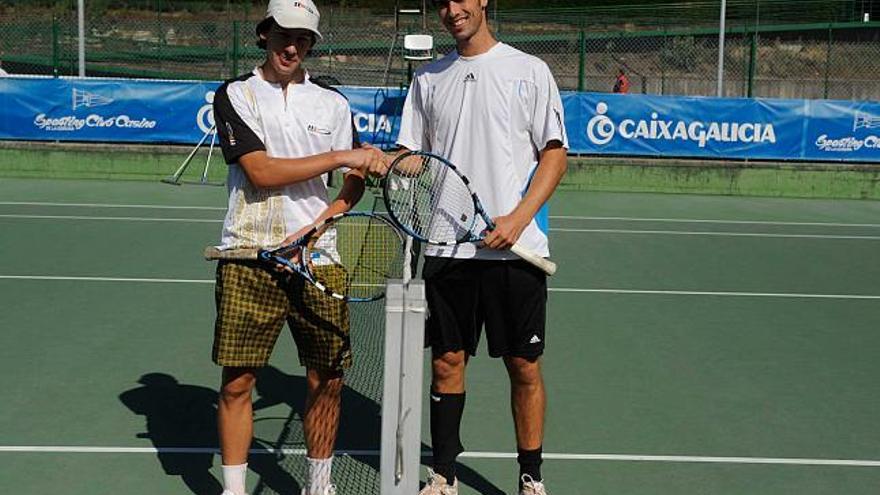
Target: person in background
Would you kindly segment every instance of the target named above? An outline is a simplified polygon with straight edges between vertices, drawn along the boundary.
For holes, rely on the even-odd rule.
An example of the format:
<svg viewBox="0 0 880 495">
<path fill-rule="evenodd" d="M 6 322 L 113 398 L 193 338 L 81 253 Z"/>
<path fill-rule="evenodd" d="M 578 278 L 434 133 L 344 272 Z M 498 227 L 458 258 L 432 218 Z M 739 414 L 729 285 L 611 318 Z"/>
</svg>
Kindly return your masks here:
<svg viewBox="0 0 880 495">
<path fill-rule="evenodd" d="M 630 87 L 630 82 L 623 68 L 620 68 L 616 80 L 613 90 L 614 93 L 623 94 L 629 93 Z"/>
</svg>

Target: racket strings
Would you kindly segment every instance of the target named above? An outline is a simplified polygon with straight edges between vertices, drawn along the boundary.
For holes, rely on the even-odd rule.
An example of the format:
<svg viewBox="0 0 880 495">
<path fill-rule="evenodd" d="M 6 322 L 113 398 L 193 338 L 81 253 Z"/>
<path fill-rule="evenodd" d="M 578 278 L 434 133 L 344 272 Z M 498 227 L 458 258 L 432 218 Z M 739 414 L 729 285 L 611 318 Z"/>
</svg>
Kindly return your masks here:
<svg viewBox="0 0 880 495">
<path fill-rule="evenodd" d="M 388 176 L 386 190 L 389 202 L 389 208 L 396 219 L 419 239 L 438 244 L 453 243 L 468 239 L 475 220 L 475 210 L 470 190 L 464 180 L 452 169 L 441 161 L 425 156 L 413 155 L 397 164 Z"/>
<path fill-rule="evenodd" d="M 368 216 L 346 216 L 335 222 L 332 227 L 324 230 L 313 248 L 309 250 L 309 269 L 314 279 L 325 287 L 331 292 L 345 297 L 370 299 L 381 295 L 384 291 L 386 280 L 390 278 L 400 278 L 403 267 L 403 241 L 397 230 L 390 224 L 377 218 Z"/>
</svg>

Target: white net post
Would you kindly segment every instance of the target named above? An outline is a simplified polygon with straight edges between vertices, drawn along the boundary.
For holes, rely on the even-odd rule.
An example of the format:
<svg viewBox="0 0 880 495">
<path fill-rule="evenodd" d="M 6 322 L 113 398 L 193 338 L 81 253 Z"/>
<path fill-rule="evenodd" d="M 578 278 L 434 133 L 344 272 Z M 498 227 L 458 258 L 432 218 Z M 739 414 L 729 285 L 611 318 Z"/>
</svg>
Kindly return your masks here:
<svg viewBox="0 0 880 495">
<path fill-rule="evenodd" d="M 386 322 L 384 376 L 384 391 L 382 405 L 382 432 L 380 474 L 382 495 L 411 495 L 418 492 L 421 449 L 421 431 L 424 328 L 426 313 L 425 289 L 423 280 L 412 280 L 406 283 L 402 280 L 389 280 L 386 289 Z"/>
</svg>

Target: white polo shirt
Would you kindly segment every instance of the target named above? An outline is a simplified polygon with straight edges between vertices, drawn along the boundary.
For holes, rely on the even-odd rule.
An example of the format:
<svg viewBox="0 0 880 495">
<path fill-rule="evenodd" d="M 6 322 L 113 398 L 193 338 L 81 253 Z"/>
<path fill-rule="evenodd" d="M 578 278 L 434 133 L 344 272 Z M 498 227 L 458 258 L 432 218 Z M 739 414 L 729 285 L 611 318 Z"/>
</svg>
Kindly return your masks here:
<svg viewBox="0 0 880 495">
<path fill-rule="evenodd" d="M 455 52 L 417 70 L 404 106 L 398 144 L 408 149 L 434 152 L 455 164 L 469 179 L 490 217 L 507 215 L 520 203 L 536 170 L 541 152 L 551 141 L 558 140 L 568 149 L 562 103 L 557 86 L 549 69 L 543 61 L 503 43 L 498 43 L 486 53 L 472 57 L 464 57 Z M 486 259 L 517 259 L 510 251 L 478 249 L 473 242 L 454 246 L 427 246 L 425 254 L 431 256 Z M 518 243 L 543 256 L 549 256 L 548 235 L 548 213 L 545 205 L 523 232 Z"/>
<path fill-rule="evenodd" d="M 224 158 L 229 165 L 228 178 L 229 202 L 221 237 L 220 249 L 271 247 L 279 245 L 287 236 L 312 223 L 330 204 L 324 176 L 277 188 L 258 188 L 252 185 L 237 160 L 246 153 L 262 150 L 272 157 L 285 158 L 300 158 L 334 150 L 352 149 L 351 112 L 347 101 L 341 94 L 311 82 L 307 74 L 303 84 L 288 84 L 286 97 L 279 84 L 267 82 L 258 67 L 251 73 L 225 83 L 215 93 L 214 114 Z"/>
</svg>

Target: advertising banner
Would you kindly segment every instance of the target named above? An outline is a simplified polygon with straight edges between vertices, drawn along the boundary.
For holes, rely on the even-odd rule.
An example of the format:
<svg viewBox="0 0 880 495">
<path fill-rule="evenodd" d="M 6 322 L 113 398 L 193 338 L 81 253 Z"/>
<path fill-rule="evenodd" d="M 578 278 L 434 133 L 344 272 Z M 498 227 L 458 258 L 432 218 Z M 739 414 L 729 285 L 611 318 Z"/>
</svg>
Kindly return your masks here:
<svg viewBox="0 0 880 495">
<path fill-rule="evenodd" d="M 696 97 L 673 97 L 578 93 L 563 94 L 567 128 L 572 151 L 577 153 L 667 157 L 689 157 L 713 159 L 751 159 L 880 162 L 880 103 L 814 100 L 752 99 L 727 99 Z"/>
<path fill-rule="evenodd" d="M 154 143 L 196 143 L 213 125 L 211 106 L 217 83 L 59 78 L 28 78 L 8 77 L 0 79 L 0 139 L 67 141 L 129 142 Z"/>
<path fill-rule="evenodd" d="M 810 102 L 810 118 L 806 121 L 803 159 L 821 161 L 865 161 L 876 162 L 880 161 L 880 103 L 852 102 L 815 100 Z"/>
<path fill-rule="evenodd" d="M 562 94 L 571 153 L 585 154 L 720 159 L 751 159 L 859 162 L 880 162 L 880 103 L 818 100 L 732 99 L 566 92 Z M 197 143 L 213 126 L 212 101 L 219 82 L 153 81 L 142 80 L 0 77 L 0 139 L 68 141 L 160 143 Z M 342 87 L 338 88 L 350 101 L 354 126 L 361 140 L 385 148 L 394 147 L 406 90 L 396 88 Z"/>
</svg>

